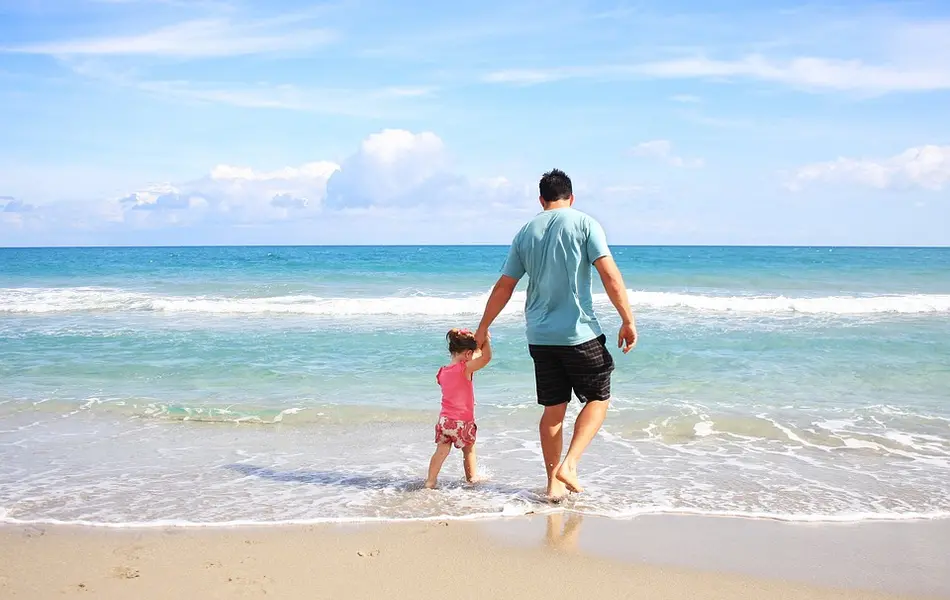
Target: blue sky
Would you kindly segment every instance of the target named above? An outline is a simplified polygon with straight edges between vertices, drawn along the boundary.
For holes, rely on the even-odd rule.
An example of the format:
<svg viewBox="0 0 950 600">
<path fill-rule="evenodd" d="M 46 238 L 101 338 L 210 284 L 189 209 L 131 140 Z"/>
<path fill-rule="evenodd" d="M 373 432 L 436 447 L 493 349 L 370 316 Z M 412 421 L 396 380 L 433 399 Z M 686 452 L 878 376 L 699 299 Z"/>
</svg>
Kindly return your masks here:
<svg viewBox="0 0 950 600">
<path fill-rule="evenodd" d="M 0 245 L 291 243 L 507 243 L 522 222 L 537 210 L 537 178 L 555 165 L 574 178 L 578 207 L 603 220 L 612 244 L 950 244 L 950 3 L 934 1 L 882 3 L 548 1 L 478 3 L 346 1 L 321 4 L 294 0 L 0 0 Z"/>
</svg>

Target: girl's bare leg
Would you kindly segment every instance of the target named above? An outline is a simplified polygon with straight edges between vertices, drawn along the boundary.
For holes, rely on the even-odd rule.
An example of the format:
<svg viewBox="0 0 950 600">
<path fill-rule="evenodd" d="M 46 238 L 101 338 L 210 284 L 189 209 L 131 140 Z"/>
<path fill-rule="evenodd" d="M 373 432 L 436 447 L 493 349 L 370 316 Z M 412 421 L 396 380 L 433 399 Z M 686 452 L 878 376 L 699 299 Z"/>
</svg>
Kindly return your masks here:
<svg viewBox="0 0 950 600">
<path fill-rule="evenodd" d="M 452 445 L 448 443 L 444 443 L 438 445 L 433 455 L 430 460 L 428 475 L 424 485 L 427 489 L 432 489 L 436 487 L 438 476 L 444 462 L 450 452 Z"/>
<path fill-rule="evenodd" d="M 463 448 L 463 463 L 466 479 L 469 483 L 473 483 L 477 481 L 477 464 L 475 448 L 475 444 L 472 444 Z"/>
</svg>

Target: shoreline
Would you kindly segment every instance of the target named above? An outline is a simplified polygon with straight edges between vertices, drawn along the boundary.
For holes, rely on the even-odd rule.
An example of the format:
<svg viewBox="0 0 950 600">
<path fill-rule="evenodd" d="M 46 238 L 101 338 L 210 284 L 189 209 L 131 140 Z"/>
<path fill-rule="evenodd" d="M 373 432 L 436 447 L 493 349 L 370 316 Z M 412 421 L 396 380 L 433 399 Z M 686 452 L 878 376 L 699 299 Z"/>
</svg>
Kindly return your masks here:
<svg viewBox="0 0 950 600">
<path fill-rule="evenodd" d="M 0 507 L 0 529 L 7 527 L 64 527 L 86 529 L 119 530 L 190 529 L 199 530 L 272 528 L 326 526 L 384 526 L 447 521 L 453 523 L 483 523 L 503 522 L 544 517 L 552 513 L 575 514 L 585 518 L 617 522 L 631 522 L 643 519 L 713 519 L 771 523 L 795 526 L 863 526 L 873 524 L 887 525 L 937 523 L 946 522 L 950 528 L 950 512 L 904 516 L 866 514 L 858 517 L 828 515 L 789 517 L 780 515 L 703 512 L 687 510 L 678 511 L 674 510 L 649 512 L 618 516 L 572 509 L 552 504 L 552 509 L 532 510 L 522 513 L 495 512 L 466 515 L 441 515 L 414 517 L 339 517 L 261 521 L 247 519 L 203 522 L 175 519 L 117 522 L 77 520 L 8 518 L 5 511 Z"/>
<path fill-rule="evenodd" d="M 21 599 L 81 596 L 93 591 L 96 598 L 240 597 L 323 598 L 369 598 L 386 589 L 388 598 L 418 598 L 421 586 L 441 595 L 456 581 L 468 582 L 450 593 L 459 598 L 514 597 L 529 599 L 576 597 L 594 590 L 605 597 L 632 597 L 657 598 L 797 598 L 815 600 L 873 598 L 950 598 L 950 521 L 838 524 L 785 523 L 743 518 L 656 515 L 621 521 L 556 510 L 546 515 L 475 521 L 440 520 L 388 523 L 198 527 L 101 528 L 72 525 L 0 525 L 0 596 Z M 562 586 L 550 575 L 567 573 Z"/>
</svg>

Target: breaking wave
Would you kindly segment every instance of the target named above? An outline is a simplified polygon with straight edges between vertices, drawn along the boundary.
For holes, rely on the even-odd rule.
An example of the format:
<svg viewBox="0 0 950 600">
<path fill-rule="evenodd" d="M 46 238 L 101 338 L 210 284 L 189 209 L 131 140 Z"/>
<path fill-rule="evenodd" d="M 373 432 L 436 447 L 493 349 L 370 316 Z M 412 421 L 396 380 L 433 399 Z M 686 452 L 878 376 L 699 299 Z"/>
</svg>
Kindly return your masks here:
<svg viewBox="0 0 950 600">
<path fill-rule="evenodd" d="M 477 294 L 458 297 L 421 295 L 377 297 L 324 297 L 312 295 L 292 295 L 265 297 L 179 296 L 144 293 L 112 288 L 75 287 L 71 288 L 0 288 L 0 313 L 42 314 L 78 312 L 153 312 L 228 315 L 281 314 L 339 317 L 378 315 L 452 316 L 481 314 L 488 294 Z M 713 313 L 765 314 L 861 315 L 878 314 L 950 314 L 950 294 L 918 294 L 851 296 L 792 297 L 778 296 L 729 296 L 628 290 L 631 303 L 640 310 L 661 309 Z M 506 312 L 522 311 L 525 301 L 524 292 L 518 292 Z M 602 305 L 609 302 L 605 294 L 595 294 L 595 302 Z"/>
</svg>

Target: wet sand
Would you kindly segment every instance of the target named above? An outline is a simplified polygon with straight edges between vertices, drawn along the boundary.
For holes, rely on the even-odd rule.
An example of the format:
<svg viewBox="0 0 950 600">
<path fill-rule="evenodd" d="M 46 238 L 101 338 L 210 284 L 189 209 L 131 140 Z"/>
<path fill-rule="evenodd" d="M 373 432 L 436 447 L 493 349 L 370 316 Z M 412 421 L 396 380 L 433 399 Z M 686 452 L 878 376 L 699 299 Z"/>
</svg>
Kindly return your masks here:
<svg viewBox="0 0 950 600">
<path fill-rule="evenodd" d="M 486 522 L 423 522 L 370 525 L 325 525 L 284 527 L 111 529 L 62 526 L 0 526 L 0 598 L 45 600 L 49 598 L 155 599 L 184 598 L 387 598 L 395 600 L 436 596 L 456 599 L 513 598 L 532 600 L 564 598 L 724 599 L 775 598 L 803 600 L 950 597 L 947 522 L 804 526 L 734 519 L 662 517 L 617 521 L 561 514 Z"/>
</svg>

